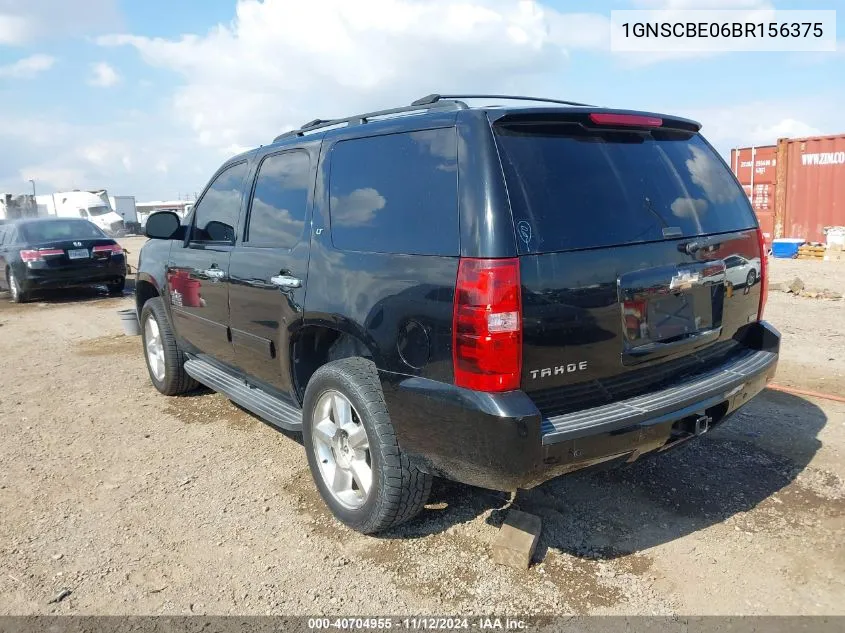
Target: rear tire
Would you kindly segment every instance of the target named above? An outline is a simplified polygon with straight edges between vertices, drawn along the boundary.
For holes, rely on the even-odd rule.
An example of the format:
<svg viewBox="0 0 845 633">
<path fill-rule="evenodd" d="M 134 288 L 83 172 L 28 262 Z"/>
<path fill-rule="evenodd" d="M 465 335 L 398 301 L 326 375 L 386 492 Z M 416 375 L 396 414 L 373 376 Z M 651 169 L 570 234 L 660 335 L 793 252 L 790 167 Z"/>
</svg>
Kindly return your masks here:
<svg viewBox="0 0 845 633">
<path fill-rule="evenodd" d="M 110 295 L 118 295 L 122 294 L 125 288 L 126 281 L 124 276 L 118 282 L 110 284 L 107 284 L 107 290 Z"/>
<path fill-rule="evenodd" d="M 187 374 L 184 369 L 185 355 L 179 348 L 172 330 L 161 297 L 154 297 L 146 302 L 142 308 L 140 321 L 144 355 L 151 381 L 158 391 L 165 395 L 179 395 L 197 388 L 199 383 Z"/>
<path fill-rule="evenodd" d="M 348 358 L 329 363 L 318 369 L 308 383 L 303 406 L 303 439 L 312 476 L 324 501 L 337 519 L 358 532 L 369 534 L 388 529 L 411 519 L 421 511 L 428 499 L 433 477 L 415 467 L 399 448 L 385 402 L 375 366 L 372 362 L 363 358 Z M 350 406 L 332 428 L 337 402 L 345 402 Z M 336 441 L 326 441 L 332 434 Z M 361 468 L 366 474 L 362 479 Z"/>
<path fill-rule="evenodd" d="M 10 296 L 10 300 L 14 303 L 23 303 L 27 301 L 29 297 L 28 293 L 22 288 L 13 271 L 10 268 L 7 272 L 7 284 L 9 288 Z"/>
</svg>

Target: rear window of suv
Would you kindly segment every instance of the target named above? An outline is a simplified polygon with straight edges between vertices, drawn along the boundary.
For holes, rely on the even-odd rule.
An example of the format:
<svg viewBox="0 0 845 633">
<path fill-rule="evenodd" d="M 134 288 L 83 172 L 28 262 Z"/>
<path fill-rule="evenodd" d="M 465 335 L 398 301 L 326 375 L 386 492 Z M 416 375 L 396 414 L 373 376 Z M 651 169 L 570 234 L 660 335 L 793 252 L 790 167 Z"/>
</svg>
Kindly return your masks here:
<svg viewBox="0 0 845 633">
<path fill-rule="evenodd" d="M 340 250 L 425 255 L 457 255 L 459 251 L 459 237 L 457 195 L 457 136 L 455 128 L 442 128 L 339 141 L 331 150 L 330 193 L 331 236 L 334 246 Z"/>
<path fill-rule="evenodd" d="M 754 227 L 756 223 L 746 197 L 725 165 L 700 135 L 672 130 L 628 131 L 589 130 L 577 124 L 551 123 L 512 124 L 495 126 L 521 253 L 537 253 L 601 247 L 734 231 Z"/>
</svg>

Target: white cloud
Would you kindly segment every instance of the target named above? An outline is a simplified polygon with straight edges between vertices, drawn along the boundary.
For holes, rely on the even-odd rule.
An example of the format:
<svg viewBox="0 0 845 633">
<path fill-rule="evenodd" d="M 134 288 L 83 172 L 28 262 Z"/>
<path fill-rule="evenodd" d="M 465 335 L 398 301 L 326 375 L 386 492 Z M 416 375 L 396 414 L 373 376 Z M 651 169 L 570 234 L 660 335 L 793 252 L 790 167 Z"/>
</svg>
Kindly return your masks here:
<svg viewBox="0 0 845 633">
<path fill-rule="evenodd" d="M 265 143 L 280 132 L 317 117 L 323 118 L 404 104 L 431 91 L 482 91 L 557 92 L 553 84 L 572 49 L 608 50 L 608 18 L 598 14 L 562 14 L 536 2 L 505 0 L 426 0 L 371 0 L 363 3 L 344 0 L 315 0 L 305 3 L 276 0 L 241 0 L 237 5 L 237 17 L 232 23 L 219 25 L 203 36 L 190 35 L 174 40 L 125 35 L 99 38 L 101 45 L 133 45 L 148 63 L 180 73 L 186 82 L 172 97 L 176 116 L 192 129 L 201 144 L 222 150 Z M 319 35 L 302 25 L 312 23 L 315 15 L 319 16 Z"/>
<path fill-rule="evenodd" d="M 175 197 L 177 193 L 193 192 L 201 187 L 221 160 L 215 156 L 198 155 L 195 144 L 180 129 L 169 124 L 167 118 L 156 112 L 150 112 L 144 115 L 133 114 L 127 118 L 119 118 L 88 125 L 76 125 L 58 121 L 46 114 L 38 117 L 16 116 L 6 113 L 0 119 L 0 144 L 6 151 L 0 153 L 0 191 L 23 193 L 29 186 L 27 179 L 36 179 L 38 191 L 43 193 L 71 188 L 90 189 L 107 188 L 113 194 L 135 195 L 140 199 Z M 168 163 L 178 168 L 168 169 Z"/>
<path fill-rule="evenodd" d="M 790 118 L 785 118 L 769 126 L 759 127 L 755 130 L 755 134 L 758 138 L 767 139 L 792 138 L 800 138 L 821 135 L 822 131 L 818 128 L 803 121 Z"/>
<path fill-rule="evenodd" d="M 31 78 L 52 68 L 56 61 L 54 57 L 42 54 L 35 54 L 4 66 L 0 66 L 0 77 L 4 78 L 21 79 Z"/>
<path fill-rule="evenodd" d="M 79 188 L 86 179 L 84 171 L 80 169 L 59 167 L 33 166 L 29 166 L 20 170 L 20 177 L 21 183 L 31 179 L 37 182 L 40 189 L 46 185 L 48 188 L 42 190 L 43 192 L 67 190 Z"/>
<path fill-rule="evenodd" d="M 99 167 L 106 167 L 120 162 L 128 149 L 125 144 L 111 141 L 96 141 L 80 145 L 77 151 L 77 155 L 82 159 L 92 165 Z"/>
<path fill-rule="evenodd" d="M 385 207 L 387 201 L 376 189 L 368 187 L 354 190 L 347 195 L 331 198 L 332 224 L 340 226 L 365 226 L 370 222 L 377 212 Z"/>
<path fill-rule="evenodd" d="M 110 87 L 115 85 L 121 81 L 120 76 L 112 66 L 105 62 L 98 62 L 91 65 L 92 76 L 89 78 L 88 83 L 93 86 L 102 87 Z"/>
<path fill-rule="evenodd" d="M 118 0 L 0 0 L 0 44 L 11 45 L 24 45 L 34 40 L 56 36 L 79 37 L 98 33 L 119 28 L 121 21 L 118 6 Z"/>
<path fill-rule="evenodd" d="M 634 4 L 639 8 L 649 9 L 684 10 L 719 9 L 760 9 L 771 8 L 772 4 L 771 0 L 634 0 Z"/>
<path fill-rule="evenodd" d="M 0 13 L 0 45 L 21 45 L 31 38 L 33 34 L 32 24 L 23 16 Z"/>
<path fill-rule="evenodd" d="M 705 123 L 702 131 L 724 156 L 728 156 L 731 148 L 774 144 L 782 137 L 800 137 L 841 132 L 840 107 L 836 98 L 819 96 L 812 98 L 801 98 L 779 101 L 739 101 L 717 107 L 696 109 L 677 113 Z"/>
</svg>

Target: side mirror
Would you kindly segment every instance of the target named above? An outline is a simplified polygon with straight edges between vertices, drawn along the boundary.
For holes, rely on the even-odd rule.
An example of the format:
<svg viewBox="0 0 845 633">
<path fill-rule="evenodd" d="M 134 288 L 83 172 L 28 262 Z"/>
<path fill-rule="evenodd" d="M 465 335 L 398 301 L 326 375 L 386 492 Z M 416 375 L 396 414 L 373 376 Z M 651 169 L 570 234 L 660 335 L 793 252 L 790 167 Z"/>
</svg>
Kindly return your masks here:
<svg viewBox="0 0 845 633">
<path fill-rule="evenodd" d="M 163 240 L 177 239 L 177 231 L 181 228 L 181 223 L 177 214 L 171 211 L 161 211 L 152 214 L 148 217 L 145 226 L 145 233 L 148 238 L 153 239 L 165 239 Z"/>
</svg>

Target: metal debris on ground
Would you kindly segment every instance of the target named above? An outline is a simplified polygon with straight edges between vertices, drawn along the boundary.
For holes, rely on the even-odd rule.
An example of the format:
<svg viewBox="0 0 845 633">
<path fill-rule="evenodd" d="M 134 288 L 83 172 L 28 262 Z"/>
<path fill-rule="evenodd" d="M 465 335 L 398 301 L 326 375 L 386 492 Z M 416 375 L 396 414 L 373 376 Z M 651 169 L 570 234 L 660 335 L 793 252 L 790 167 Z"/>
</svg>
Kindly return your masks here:
<svg viewBox="0 0 845 633">
<path fill-rule="evenodd" d="M 48 601 L 48 604 L 54 604 L 58 603 L 62 601 L 66 598 L 71 595 L 72 591 L 65 588 L 60 591 L 55 597 Z"/>
</svg>

